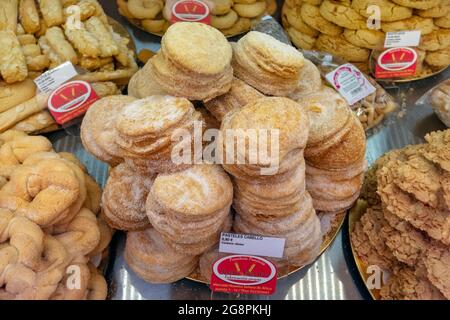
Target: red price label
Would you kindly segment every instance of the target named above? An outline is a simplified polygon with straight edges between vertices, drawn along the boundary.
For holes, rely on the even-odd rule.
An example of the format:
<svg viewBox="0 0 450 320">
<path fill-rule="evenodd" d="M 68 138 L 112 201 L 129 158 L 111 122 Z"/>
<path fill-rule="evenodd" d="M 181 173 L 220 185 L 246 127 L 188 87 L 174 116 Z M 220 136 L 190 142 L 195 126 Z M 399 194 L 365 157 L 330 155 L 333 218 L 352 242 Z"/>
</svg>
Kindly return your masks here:
<svg viewBox="0 0 450 320">
<path fill-rule="evenodd" d="M 401 47 L 397 48 L 392 48 L 385 51 L 379 56 L 376 63 L 375 74 L 376 78 L 398 78 L 410 76 L 414 75 L 416 72 L 418 54 L 414 49 L 407 47 Z"/>
<path fill-rule="evenodd" d="M 276 289 L 277 275 L 277 269 L 275 265 L 269 261 L 261 257 L 244 255 L 231 255 L 218 260 L 213 265 L 213 270 L 211 280 L 211 290 L 215 292 L 266 295 L 270 295 L 274 293 Z"/>
<path fill-rule="evenodd" d="M 182 21 L 189 22 L 199 22 L 207 24 L 210 24 L 211 20 L 210 10 L 208 6 L 204 2 L 196 0 L 180 0 L 175 3 L 172 8 L 171 22 L 174 23 Z"/>
<path fill-rule="evenodd" d="M 82 81 L 72 81 L 64 84 L 54 91 L 50 96 L 48 102 L 48 107 L 50 112 L 58 124 L 64 124 L 84 114 L 92 104 L 99 99 L 99 98 L 89 83 Z"/>
</svg>

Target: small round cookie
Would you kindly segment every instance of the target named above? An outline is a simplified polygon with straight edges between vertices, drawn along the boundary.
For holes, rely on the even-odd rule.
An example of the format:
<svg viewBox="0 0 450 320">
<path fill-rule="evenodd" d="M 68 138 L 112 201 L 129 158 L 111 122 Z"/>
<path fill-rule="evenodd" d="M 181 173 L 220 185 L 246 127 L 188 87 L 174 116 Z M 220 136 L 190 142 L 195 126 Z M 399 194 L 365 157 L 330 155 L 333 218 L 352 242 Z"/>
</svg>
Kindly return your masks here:
<svg viewBox="0 0 450 320">
<path fill-rule="evenodd" d="M 419 46 L 418 48 L 425 51 L 435 51 L 443 49 L 449 46 L 450 46 L 450 30 L 448 29 L 439 29 L 427 35 L 422 36 L 420 42 Z"/>
<path fill-rule="evenodd" d="M 409 7 L 415 9 L 420 9 L 425 10 L 438 6 L 441 2 L 441 0 L 391 0 L 395 3 L 405 7 Z"/>
<path fill-rule="evenodd" d="M 297 8 L 301 6 L 302 0 L 285 0 L 284 4 L 288 6 L 293 9 Z"/>
<path fill-rule="evenodd" d="M 321 74 L 318 68 L 310 60 L 306 59 L 304 65 L 300 71 L 300 78 L 297 89 L 288 97 L 294 100 L 298 100 L 305 96 L 314 92 L 318 92 L 322 86 Z"/>
<path fill-rule="evenodd" d="M 446 16 L 450 11 L 450 4 L 449 2 L 445 3 L 443 0 L 439 5 L 436 6 L 426 10 L 416 10 L 416 14 L 424 18 L 438 18 Z"/>
<path fill-rule="evenodd" d="M 384 45 L 385 35 L 384 33 L 378 30 L 371 29 L 367 29 L 353 30 L 345 29 L 343 35 L 343 37 L 349 42 L 354 45 L 358 47 L 369 49 L 375 49 Z"/>
<path fill-rule="evenodd" d="M 168 28 L 168 25 L 170 23 L 161 16 L 152 20 L 150 19 L 145 19 L 140 21 L 142 28 L 147 31 L 151 33 L 161 33 Z"/>
<path fill-rule="evenodd" d="M 86 149 L 101 161 L 104 161 L 114 165 L 120 162 L 122 157 L 122 150 L 115 144 L 116 138 L 116 131 L 115 127 L 116 117 L 127 104 L 137 100 L 133 97 L 120 95 L 110 96 L 101 99 L 96 102 L 90 107 L 85 115 L 80 129 L 82 142 Z"/>
<path fill-rule="evenodd" d="M 316 6 L 320 6 L 320 4 L 321 4 L 323 0 L 304 0 L 301 2 Z"/>
<path fill-rule="evenodd" d="M 427 52 L 427 54 L 425 58 L 425 62 L 433 68 L 438 69 L 443 68 L 449 65 L 450 65 L 450 46 L 449 46 L 445 48 L 444 49 L 432 52 Z"/>
<path fill-rule="evenodd" d="M 135 18 L 128 9 L 128 5 L 127 0 L 117 0 L 117 4 L 119 13 L 123 16 L 129 19 L 133 19 Z"/>
<path fill-rule="evenodd" d="M 363 62 L 369 59 L 370 52 L 368 49 L 362 48 L 355 46 L 346 40 L 341 36 L 332 36 L 324 34 L 321 34 L 318 38 L 316 42 L 316 48 L 322 51 L 331 53 L 336 55 L 350 62 Z"/>
<path fill-rule="evenodd" d="M 374 12 L 367 9 L 371 6 L 377 6 L 380 10 L 381 17 L 380 18 L 381 21 L 391 22 L 409 18 L 413 15 L 413 9 L 401 6 L 400 6 L 388 0 L 353 0 L 351 6 L 363 16 L 367 18 L 372 18 Z"/>
<path fill-rule="evenodd" d="M 128 12 L 136 19 L 154 19 L 159 12 L 163 9 L 164 5 L 163 0 L 128 0 L 127 3 Z"/>
<path fill-rule="evenodd" d="M 399 21 L 391 22 L 383 22 L 381 27 L 384 32 L 395 32 L 405 30 L 420 30 L 422 36 L 431 33 L 435 28 L 433 21 L 433 19 L 429 18 L 424 18 L 417 16 L 413 16 L 410 18 Z"/>
<path fill-rule="evenodd" d="M 303 3 L 301 7 L 301 17 L 306 24 L 324 34 L 332 36 L 336 36 L 342 33 L 343 29 L 337 25 L 327 20 L 321 16 L 320 12 L 319 7 L 307 3 Z"/>
<path fill-rule="evenodd" d="M 216 28 L 219 29 L 226 29 L 230 28 L 238 21 L 239 17 L 237 14 L 234 10 L 229 10 L 229 12 L 223 15 L 212 15 L 211 18 L 211 25 Z"/>
<path fill-rule="evenodd" d="M 311 36 L 301 32 L 296 29 L 292 27 L 290 27 L 286 30 L 291 40 L 296 47 L 299 48 L 306 50 L 312 50 L 314 46 L 317 39 L 317 38 Z"/>
<path fill-rule="evenodd" d="M 319 10 L 322 17 L 335 24 L 344 28 L 355 30 L 366 28 L 366 18 L 360 15 L 357 11 L 350 7 L 338 1 L 328 0 L 324 0 L 321 5 Z"/>
<path fill-rule="evenodd" d="M 275 15 L 275 14 L 277 11 L 278 6 L 277 5 L 277 1 L 275 0 L 265 0 L 266 2 L 266 10 L 267 14 L 271 15 Z"/>
<path fill-rule="evenodd" d="M 161 48 L 165 55 L 170 58 L 171 63 L 183 70 L 188 70 L 195 73 L 205 75 L 215 75 L 223 73 L 229 67 L 232 56 L 232 50 L 230 45 L 222 33 L 218 30 L 208 25 L 202 23 L 188 22 L 179 22 L 170 26 L 162 39 Z"/>
<path fill-rule="evenodd" d="M 230 11 L 233 4 L 233 1 L 231 0 L 211 0 L 212 4 L 211 8 L 210 6 L 211 14 L 214 15 L 224 15 L 228 13 Z"/>
<path fill-rule="evenodd" d="M 287 5 L 283 6 L 282 17 L 283 23 L 286 29 L 290 26 L 294 28 L 302 34 L 304 34 L 310 37 L 316 37 L 320 34 L 316 29 L 312 28 L 308 25 L 302 20 L 299 8 L 291 8 Z"/>
<path fill-rule="evenodd" d="M 259 1 L 252 4 L 243 4 L 237 3 L 233 5 L 233 8 L 237 13 L 240 17 L 249 18 L 254 18 L 259 16 L 265 12 L 267 6 L 265 0 L 261 1 Z"/>
<path fill-rule="evenodd" d="M 244 18 L 240 17 L 236 23 L 231 27 L 227 29 L 222 29 L 221 32 L 226 36 L 233 36 L 247 31 L 250 30 L 251 26 L 251 20 L 248 18 Z"/>
<path fill-rule="evenodd" d="M 442 28 L 450 28 L 450 13 L 447 13 L 447 15 L 436 19 L 434 19 L 435 26 L 436 25 Z"/>
</svg>

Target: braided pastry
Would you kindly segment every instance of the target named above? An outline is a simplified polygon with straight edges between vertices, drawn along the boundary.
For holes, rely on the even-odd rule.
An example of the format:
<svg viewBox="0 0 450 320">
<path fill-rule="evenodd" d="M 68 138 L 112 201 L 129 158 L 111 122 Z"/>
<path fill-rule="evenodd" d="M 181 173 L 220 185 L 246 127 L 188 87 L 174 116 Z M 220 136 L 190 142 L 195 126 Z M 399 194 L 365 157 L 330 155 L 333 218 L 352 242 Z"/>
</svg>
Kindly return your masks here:
<svg viewBox="0 0 450 320">
<path fill-rule="evenodd" d="M 0 196 L 0 208 L 4 208 L 9 209 L 17 214 L 25 216 L 34 222 L 43 227 L 54 225 L 63 222 L 65 218 L 75 215 L 73 213 L 78 206 L 77 200 L 80 194 L 80 183 L 73 171 L 64 161 L 56 159 L 48 159 L 37 163 L 32 166 L 23 165 L 14 171 L 9 182 L 3 187 Z"/>
<path fill-rule="evenodd" d="M 57 239 L 63 244 L 71 258 L 75 259 L 90 254 L 98 245 L 100 241 L 100 231 L 98 226 L 96 217 L 89 209 L 83 208 L 75 217 L 65 229 L 66 230 L 57 230 L 55 237 Z"/>
</svg>

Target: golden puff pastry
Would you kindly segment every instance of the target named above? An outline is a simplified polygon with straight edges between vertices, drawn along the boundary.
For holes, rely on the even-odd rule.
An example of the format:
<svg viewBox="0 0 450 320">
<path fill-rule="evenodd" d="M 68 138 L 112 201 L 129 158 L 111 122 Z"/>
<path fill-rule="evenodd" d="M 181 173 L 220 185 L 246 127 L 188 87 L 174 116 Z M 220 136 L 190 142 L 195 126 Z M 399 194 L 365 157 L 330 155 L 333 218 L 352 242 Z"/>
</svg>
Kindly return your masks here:
<svg viewBox="0 0 450 320">
<path fill-rule="evenodd" d="M 40 28 L 39 13 L 34 0 L 20 0 L 19 12 L 20 22 L 24 30 L 29 34 L 33 34 L 38 31 Z"/>
<path fill-rule="evenodd" d="M 61 28 L 57 27 L 50 27 L 46 33 L 46 37 L 50 46 L 59 57 L 64 61 L 71 61 L 75 66 L 78 62 L 78 57 L 74 49 L 71 44 L 67 41 Z"/>
<path fill-rule="evenodd" d="M 100 57 L 108 57 L 116 55 L 120 52 L 117 45 L 113 38 L 111 33 L 107 26 L 97 17 L 93 16 L 86 21 L 85 24 L 86 29 L 96 38 L 100 47 L 101 52 Z"/>
<path fill-rule="evenodd" d="M 0 31 L 0 73 L 7 84 L 8 83 L 12 83 L 22 81 L 27 77 L 28 73 L 25 57 L 21 49 L 21 47 L 16 35 L 11 31 Z"/>
<path fill-rule="evenodd" d="M 64 23 L 64 17 L 62 3 L 58 0 L 40 0 L 39 3 L 40 8 L 43 18 L 45 22 L 48 27 L 57 26 L 58 26 Z"/>
<path fill-rule="evenodd" d="M 13 31 L 15 32 L 17 28 L 18 6 L 18 0 L 1 0 L 0 3 L 0 30 L 8 30 Z"/>
</svg>

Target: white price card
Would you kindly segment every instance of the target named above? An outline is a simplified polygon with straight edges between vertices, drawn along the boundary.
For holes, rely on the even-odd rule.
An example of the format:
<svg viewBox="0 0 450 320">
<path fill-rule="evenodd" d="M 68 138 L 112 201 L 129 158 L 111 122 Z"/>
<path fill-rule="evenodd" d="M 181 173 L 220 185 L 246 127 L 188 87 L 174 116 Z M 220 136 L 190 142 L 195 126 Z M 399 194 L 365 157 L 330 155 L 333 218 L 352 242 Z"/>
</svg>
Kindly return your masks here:
<svg viewBox="0 0 450 320">
<path fill-rule="evenodd" d="M 48 71 L 37 77 L 34 81 L 38 89 L 42 93 L 47 93 L 47 94 L 51 93 L 63 84 L 68 81 L 74 77 L 78 74 L 71 62 L 65 62 L 57 67 Z"/>
<path fill-rule="evenodd" d="M 386 34 L 384 46 L 385 48 L 402 47 L 416 47 L 419 45 L 421 36 L 421 31 L 400 31 L 396 32 L 387 32 Z"/>
<path fill-rule="evenodd" d="M 283 238 L 266 237 L 257 235 L 228 233 L 222 233 L 221 236 L 219 248 L 219 252 L 226 253 L 260 256 L 278 258 L 282 258 L 283 256 L 285 244 L 285 239 Z"/>
<path fill-rule="evenodd" d="M 333 71 L 327 74 L 326 77 L 327 81 L 339 92 L 350 105 L 352 105 L 361 100 L 365 98 L 376 91 L 376 89 L 367 79 L 361 71 L 352 64 L 348 63 L 340 66 Z"/>
</svg>

